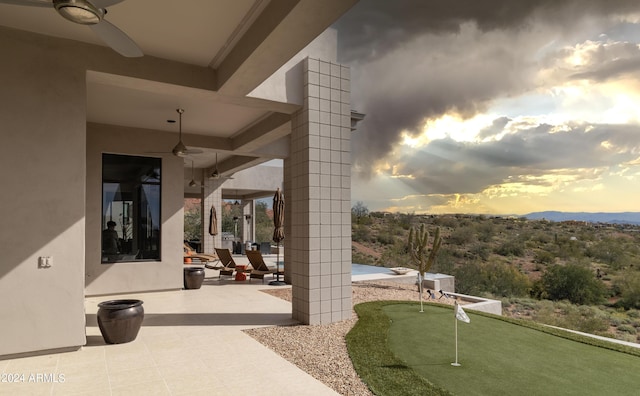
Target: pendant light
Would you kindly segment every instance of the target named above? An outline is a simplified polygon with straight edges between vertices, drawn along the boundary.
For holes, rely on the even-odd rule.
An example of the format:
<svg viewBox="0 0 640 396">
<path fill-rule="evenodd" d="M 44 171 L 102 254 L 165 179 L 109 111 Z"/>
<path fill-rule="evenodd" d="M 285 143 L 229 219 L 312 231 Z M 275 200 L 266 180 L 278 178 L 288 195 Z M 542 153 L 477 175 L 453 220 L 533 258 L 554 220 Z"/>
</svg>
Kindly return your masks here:
<svg viewBox="0 0 640 396">
<path fill-rule="evenodd" d="M 192 178 L 190 182 L 189 181 L 189 186 L 192 187 L 196 187 L 198 185 L 196 181 L 194 179 L 194 161 L 190 161 L 192 162 Z"/>
</svg>

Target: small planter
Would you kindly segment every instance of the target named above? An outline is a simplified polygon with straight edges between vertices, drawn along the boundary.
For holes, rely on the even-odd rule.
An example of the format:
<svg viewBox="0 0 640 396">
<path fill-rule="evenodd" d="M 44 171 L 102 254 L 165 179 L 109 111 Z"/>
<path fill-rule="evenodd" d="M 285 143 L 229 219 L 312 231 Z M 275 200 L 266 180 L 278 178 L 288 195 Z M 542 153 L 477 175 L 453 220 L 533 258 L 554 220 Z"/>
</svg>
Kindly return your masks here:
<svg viewBox="0 0 640 396">
<path fill-rule="evenodd" d="M 98 324 L 103 337 L 106 343 L 111 344 L 118 344 L 130 342 L 136 338 L 144 318 L 144 314 L 143 301 L 132 299 L 124 299 L 122 300 L 113 300 L 102 302 L 98 304 L 99 309 L 97 314 Z"/>
<path fill-rule="evenodd" d="M 189 267 L 184 269 L 184 289 L 199 289 L 203 282 L 205 275 L 204 268 L 196 267 Z"/>
</svg>

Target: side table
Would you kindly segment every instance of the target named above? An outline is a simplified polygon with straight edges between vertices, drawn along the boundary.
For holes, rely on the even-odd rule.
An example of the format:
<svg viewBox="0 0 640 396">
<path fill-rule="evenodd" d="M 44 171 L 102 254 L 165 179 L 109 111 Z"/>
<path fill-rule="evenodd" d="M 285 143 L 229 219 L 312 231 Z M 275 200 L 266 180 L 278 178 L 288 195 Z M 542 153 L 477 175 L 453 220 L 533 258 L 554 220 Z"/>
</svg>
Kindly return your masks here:
<svg viewBox="0 0 640 396">
<path fill-rule="evenodd" d="M 247 279 L 246 276 L 245 271 L 247 267 L 247 265 L 236 265 L 236 270 L 235 281 L 244 281 Z"/>
</svg>

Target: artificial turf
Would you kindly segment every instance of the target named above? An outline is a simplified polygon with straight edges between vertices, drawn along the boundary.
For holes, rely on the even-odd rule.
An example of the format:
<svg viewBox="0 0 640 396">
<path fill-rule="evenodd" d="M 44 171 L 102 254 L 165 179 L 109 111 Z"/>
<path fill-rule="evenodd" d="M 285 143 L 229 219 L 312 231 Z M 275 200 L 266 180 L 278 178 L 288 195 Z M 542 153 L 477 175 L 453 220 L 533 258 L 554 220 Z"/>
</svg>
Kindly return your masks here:
<svg viewBox="0 0 640 396">
<path fill-rule="evenodd" d="M 360 321 L 347 337 L 348 347 L 358 373 L 377 395 L 428 394 L 444 394 L 448 391 L 460 395 L 634 395 L 640 393 L 640 356 L 590 345 L 486 315 L 475 314 L 467 309 L 471 323 L 458 322 L 458 360 L 460 367 L 451 366 L 455 359 L 454 314 L 450 307 L 427 305 L 421 314 L 419 305 L 413 303 L 383 302 L 358 310 Z"/>
</svg>

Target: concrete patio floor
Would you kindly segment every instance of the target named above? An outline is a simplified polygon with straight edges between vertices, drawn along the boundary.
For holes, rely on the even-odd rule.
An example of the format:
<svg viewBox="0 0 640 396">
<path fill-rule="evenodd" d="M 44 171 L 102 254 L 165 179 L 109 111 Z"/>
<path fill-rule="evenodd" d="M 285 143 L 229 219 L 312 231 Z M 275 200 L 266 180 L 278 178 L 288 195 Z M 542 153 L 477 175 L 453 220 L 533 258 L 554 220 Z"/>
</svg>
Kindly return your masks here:
<svg viewBox="0 0 640 396">
<path fill-rule="evenodd" d="M 293 324 L 290 303 L 259 291 L 264 289 L 290 286 L 268 286 L 269 279 L 237 282 L 228 277 L 218 280 L 218 271 L 206 269 L 206 279 L 200 289 L 157 292 L 85 298 L 87 321 L 87 345 L 76 351 L 6 360 L 0 360 L 0 372 L 9 375 L 24 374 L 24 380 L 0 383 L 0 395 L 267 395 L 337 395 L 335 392 L 247 335 L 241 330 L 258 327 Z M 137 338 L 129 344 L 106 345 L 97 326 L 96 312 L 98 302 L 119 298 L 131 298 L 144 300 L 145 318 Z M 40 381 L 30 382 L 32 375 L 44 374 Z M 241 256 L 235 262 L 243 263 Z"/>
</svg>

